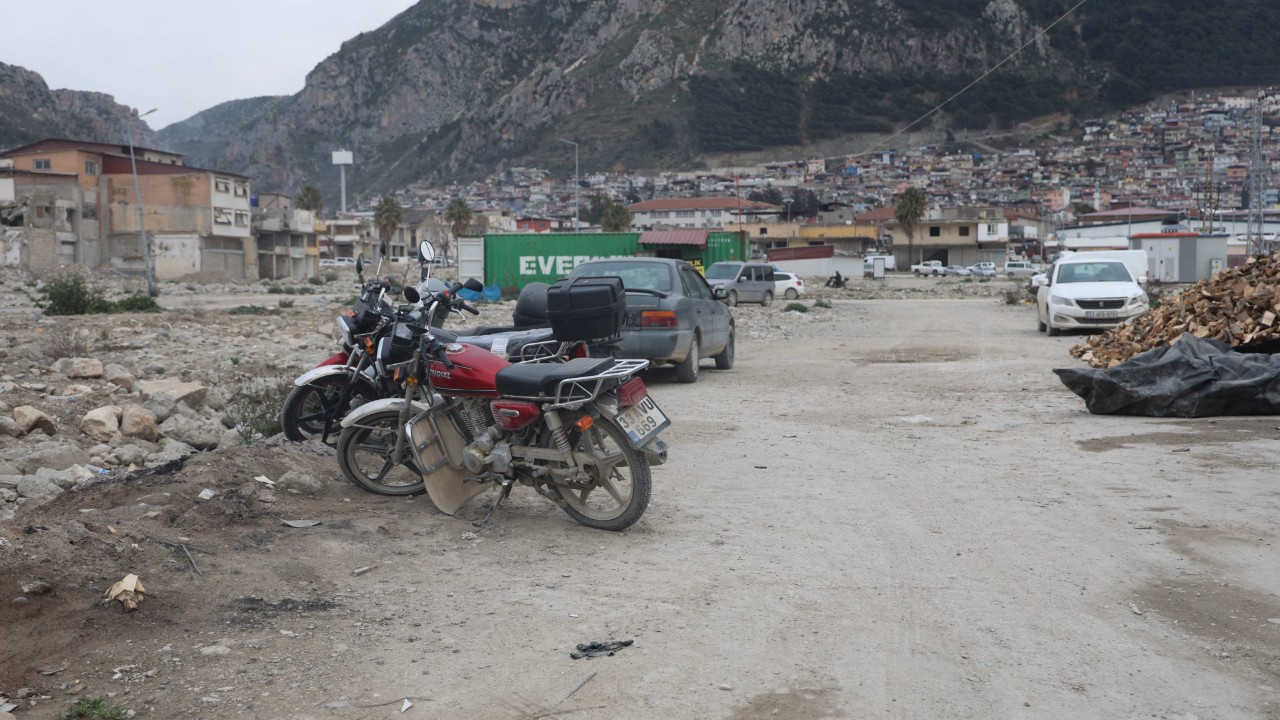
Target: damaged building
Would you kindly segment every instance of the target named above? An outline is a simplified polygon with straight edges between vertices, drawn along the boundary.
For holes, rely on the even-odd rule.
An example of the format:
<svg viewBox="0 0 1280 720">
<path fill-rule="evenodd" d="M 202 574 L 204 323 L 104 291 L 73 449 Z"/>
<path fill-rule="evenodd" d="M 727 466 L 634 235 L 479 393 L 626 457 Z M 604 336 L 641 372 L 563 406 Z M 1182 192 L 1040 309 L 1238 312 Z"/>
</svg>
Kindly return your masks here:
<svg viewBox="0 0 1280 720">
<path fill-rule="evenodd" d="M 75 264 L 91 267 L 112 267 L 123 272 L 141 274 L 145 268 L 141 227 L 146 227 L 157 280 L 170 280 L 195 272 L 222 272 L 239 279 L 259 279 L 257 243 L 252 231 L 249 178 L 236 174 L 187 166 L 179 154 L 145 148 L 51 138 L 0 153 L 0 217 L 4 217 L 4 263 L 40 272 Z M 134 160 L 140 197 L 135 190 Z"/>
</svg>

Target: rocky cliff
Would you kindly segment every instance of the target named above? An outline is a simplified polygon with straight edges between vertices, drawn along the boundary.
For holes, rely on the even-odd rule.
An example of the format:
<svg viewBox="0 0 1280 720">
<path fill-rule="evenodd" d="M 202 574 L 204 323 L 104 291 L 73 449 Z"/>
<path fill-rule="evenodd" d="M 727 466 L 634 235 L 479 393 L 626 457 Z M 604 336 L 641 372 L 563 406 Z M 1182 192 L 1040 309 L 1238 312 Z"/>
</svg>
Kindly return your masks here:
<svg viewBox="0 0 1280 720">
<path fill-rule="evenodd" d="M 251 174 L 260 188 L 293 190 L 306 181 L 334 187 L 328 152 L 341 147 L 356 151 L 357 167 L 347 175 L 350 188 L 368 194 L 422 179 L 436 181 L 492 172 L 510 164 L 532 163 L 561 169 L 572 166 L 573 149 L 556 138 L 580 141 L 584 167 L 686 165 L 718 153 L 811 143 L 892 129 L 923 114 L 1024 44 L 1022 53 L 929 121 L 935 129 L 1002 126 L 1050 112 L 1091 112 L 1184 85 L 1280 81 L 1280 43 L 1242 44 L 1230 34 L 1261 26 L 1280 27 L 1280 8 L 1259 0 L 1223 0 L 1211 27 L 1204 25 L 1193 0 L 1133 0 L 1127 3 L 1085 4 L 1071 19 L 1036 37 L 1074 3 L 1063 0 L 423 0 L 379 29 L 353 38 L 311 72 L 303 90 L 294 96 L 227 103 L 163 130 L 159 137 L 199 162 Z"/>
<path fill-rule="evenodd" d="M 17 66 L 0 63 L 0 148 L 12 147 L 48 137 L 62 137 L 112 143 L 127 141 L 129 128 L 134 129 L 137 144 L 155 147 L 158 141 L 154 132 L 145 123 L 132 117 L 132 109 L 115 102 L 112 96 L 101 93 L 70 90 L 51 90 L 39 74 Z"/>
</svg>

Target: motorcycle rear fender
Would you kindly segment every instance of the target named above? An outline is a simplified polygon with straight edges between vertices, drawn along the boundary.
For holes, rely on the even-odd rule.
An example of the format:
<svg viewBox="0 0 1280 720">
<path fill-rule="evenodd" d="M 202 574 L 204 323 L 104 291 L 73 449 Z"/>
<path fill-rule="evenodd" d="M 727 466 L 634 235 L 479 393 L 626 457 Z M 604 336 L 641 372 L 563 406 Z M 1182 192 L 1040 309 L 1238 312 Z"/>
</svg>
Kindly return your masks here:
<svg viewBox="0 0 1280 720">
<path fill-rule="evenodd" d="M 378 399 L 361 405 L 342 419 L 341 427 L 345 428 L 359 423 L 363 418 L 375 413 L 387 410 L 399 410 L 403 408 L 406 401 L 401 397 Z M 420 401 L 413 401 L 412 408 L 415 413 L 427 411 L 432 406 Z"/>
<path fill-rule="evenodd" d="M 325 365 L 309 370 L 294 380 L 294 384 L 299 387 L 307 385 L 319 378 L 334 375 L 341 375 L 346 376 L 355 372 L 355 369 L 344 365 Z"/>
</svg>

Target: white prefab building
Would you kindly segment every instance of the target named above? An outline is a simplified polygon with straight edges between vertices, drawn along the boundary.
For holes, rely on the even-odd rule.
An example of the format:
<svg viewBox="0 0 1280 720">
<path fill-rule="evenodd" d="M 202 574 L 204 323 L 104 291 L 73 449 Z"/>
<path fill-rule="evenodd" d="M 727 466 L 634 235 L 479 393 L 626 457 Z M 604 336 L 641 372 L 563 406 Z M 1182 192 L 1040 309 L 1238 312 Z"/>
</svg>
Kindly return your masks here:
<svg viewBox="0 0 1280 720">
<path fill-rule="evenodd" d="M 765 203 L 750 201 L 731 196 L 718 197 L 672 198 L 650 200 L 628 206 L 631 216 L 631 230 L 640 230 L 689 228 L 694 229 L 720 229 L 735 223 L 753 223 L 776 219 L 782 208 Z"/>
</svg>

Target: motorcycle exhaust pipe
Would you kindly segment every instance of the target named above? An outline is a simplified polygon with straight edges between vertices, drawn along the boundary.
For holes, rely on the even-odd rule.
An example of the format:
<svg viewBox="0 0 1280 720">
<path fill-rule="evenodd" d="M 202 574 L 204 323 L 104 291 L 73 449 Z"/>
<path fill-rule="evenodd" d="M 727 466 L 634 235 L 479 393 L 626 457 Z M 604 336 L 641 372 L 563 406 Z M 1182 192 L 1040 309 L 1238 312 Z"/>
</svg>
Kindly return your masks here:
<svg viewBox="0 0 1280 720">
<path fill-rule="evenodd" d="M 649 465 L 652 466 L 662 465 L 667 461 L 669 445 L 659 438 L 655 438 L 641 448 L 645 455 Z"/>
</svg>

